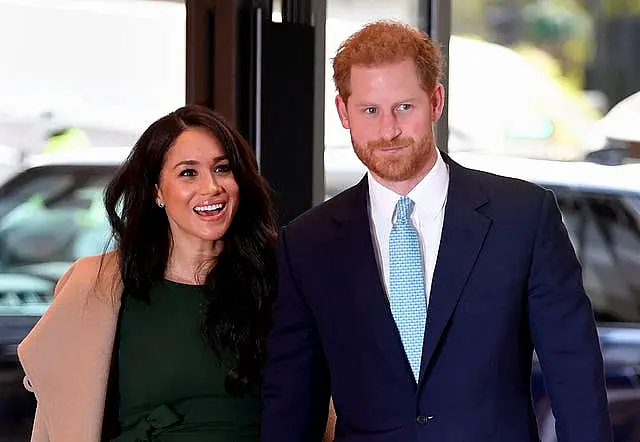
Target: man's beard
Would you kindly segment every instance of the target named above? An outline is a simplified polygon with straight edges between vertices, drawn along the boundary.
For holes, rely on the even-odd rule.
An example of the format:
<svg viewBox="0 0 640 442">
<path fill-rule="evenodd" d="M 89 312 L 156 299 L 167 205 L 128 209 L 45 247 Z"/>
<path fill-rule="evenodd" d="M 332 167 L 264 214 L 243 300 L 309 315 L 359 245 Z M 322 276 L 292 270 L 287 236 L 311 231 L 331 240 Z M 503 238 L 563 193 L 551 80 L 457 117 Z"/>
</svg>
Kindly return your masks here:
<svg viewBox="0 0 640 442">
<path fill-rule="evenodd" d="M 392 141 L 379 140 L 367 142 L 366 144 L 358 144 L 352 139 L 354 150 L 357 156 L 372 173 L 385 180 L 394 182 L 405 181 L 416 177 L 424 170 L 431 159 L 434 146 L 434 140 L 433 133 L 429 131 L 426 135 L 417 141 L 410 137 L 397 138 Z M 406 148 L 401 152 L 394 154 L 382 154 L 379 149 L 388 148 L 401 148 Z"/>
</svg>

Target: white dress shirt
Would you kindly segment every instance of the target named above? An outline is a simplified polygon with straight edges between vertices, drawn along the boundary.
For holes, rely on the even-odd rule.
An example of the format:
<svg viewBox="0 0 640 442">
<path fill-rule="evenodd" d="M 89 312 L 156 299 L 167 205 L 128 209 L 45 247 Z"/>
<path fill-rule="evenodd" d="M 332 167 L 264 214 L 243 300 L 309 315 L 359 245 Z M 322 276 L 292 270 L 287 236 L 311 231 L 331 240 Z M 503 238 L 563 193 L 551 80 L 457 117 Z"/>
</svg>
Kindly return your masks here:
<svg viewBox="0 0 640 442">
<path fill-rule="evenodd" d="M 436 164 L 430 171 L 407 196 L 416 204 L 411 216 L 411 220 L 420 238 L 423 259 L 426 293 L 428 301 L 441 238 L 449 181 L 449 169 L 438 150 Z M 401 196 L 393 191 L 385 187 L 368 174 L 369 196 L 369 213 L 374 247 L 376 251 L 379 268 L 387 295 L 389 291 L 390 264 L 389 253 L 389 239 L 395 216 L 395 207 Z"/>
</svg>

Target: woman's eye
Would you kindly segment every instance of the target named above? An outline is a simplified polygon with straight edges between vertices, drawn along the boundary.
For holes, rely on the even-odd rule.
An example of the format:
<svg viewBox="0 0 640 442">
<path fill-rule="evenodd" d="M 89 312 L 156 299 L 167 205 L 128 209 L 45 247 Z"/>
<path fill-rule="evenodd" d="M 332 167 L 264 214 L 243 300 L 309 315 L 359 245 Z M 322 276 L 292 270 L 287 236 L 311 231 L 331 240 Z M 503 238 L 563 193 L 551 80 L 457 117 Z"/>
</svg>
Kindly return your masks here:
<svg viewBox="0 0 640 442">
<path fill-rule="evenodd" d="M 182 171 L 181 171 L 179 175 L 181 176 L 185 176 L 189 177 L 197 175 L 195 169 L 186 169 Z"/>
<path fill-rule="evenodd" d="M 226 173 L 230 171 L 230 165 L 228 164 L 223 164 L 215 167 L 214 171 L 217 173 Z"/>
</svg>

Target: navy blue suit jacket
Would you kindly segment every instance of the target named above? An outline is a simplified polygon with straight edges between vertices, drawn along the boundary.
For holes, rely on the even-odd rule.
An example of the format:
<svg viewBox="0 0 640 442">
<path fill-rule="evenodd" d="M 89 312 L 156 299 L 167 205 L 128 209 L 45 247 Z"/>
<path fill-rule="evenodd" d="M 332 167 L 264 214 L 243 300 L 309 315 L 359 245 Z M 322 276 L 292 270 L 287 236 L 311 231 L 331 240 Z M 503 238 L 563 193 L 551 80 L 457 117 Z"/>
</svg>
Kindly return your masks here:
<svg viewBox="0 0 640 442">
<path fill-rule="evenodd" d="M 610 442 L 612 438 L 604 384 L 603 363 L 591 306 L 582 286 L 581 270 L 552 193 L 532 184 L 464 168 L 445 156 L 451 175 L 441 240 L 430 296 L 420 379 L 416 385 L 387 301 L 374 252 L 368 213 L 367 180 L 309 211 L 284 228 L 279 239 L 279 292 L 274 311 L 274 326 L 269 341 L 269 353 L 263 390 L 264 407 L 262 442 L 304 442 L 321 440 L 326 421 L 329 398 L 332 394 L 337 414 L 336 441 L 345 442 L 476 442 L 526 442 L 539 440 L 530 391 L 533 350 L 539 357 L 555 417 L 560 442 Z"/>
</svg>

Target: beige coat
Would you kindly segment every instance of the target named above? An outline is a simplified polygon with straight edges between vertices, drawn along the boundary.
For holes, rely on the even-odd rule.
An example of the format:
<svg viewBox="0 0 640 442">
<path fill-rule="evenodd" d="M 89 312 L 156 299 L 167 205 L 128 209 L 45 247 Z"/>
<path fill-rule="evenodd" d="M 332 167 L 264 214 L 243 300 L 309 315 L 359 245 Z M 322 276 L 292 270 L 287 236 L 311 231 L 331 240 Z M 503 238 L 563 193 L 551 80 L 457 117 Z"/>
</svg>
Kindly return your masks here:
<svg viewBox="0 0 640 442">
<path fill-rule="evenodd" d="M 109 371 L 117 323 L 121 290 L 116 256 L 113 252 L 105 255 L 83 258 L 75 263 L 60 279 L 56 287 L 52 304 L 33 329 L 18 347 L 18 355 L 26 374 L 24 383 L 27 389 L 34 392 L 37 400 L 37 408 L 31 442 L 100 442 Z"/>
<path fill-rule="evenodd" d="M 26 375 L 24 382 L 26 388 L 36 394 L 37 406 L 31 442 L 100 442 L 109 372 L 120 303 L 121 287 L 116 253 L 111 252 L 104 255 L 87 257 L 76 262 L 60 279 L 56 287 L 52 304 L 33 329 L 18 347 L 18 355 Z M 333 440 L 333 417 L 328 425 L 325 441 Z"/>
</svg>

